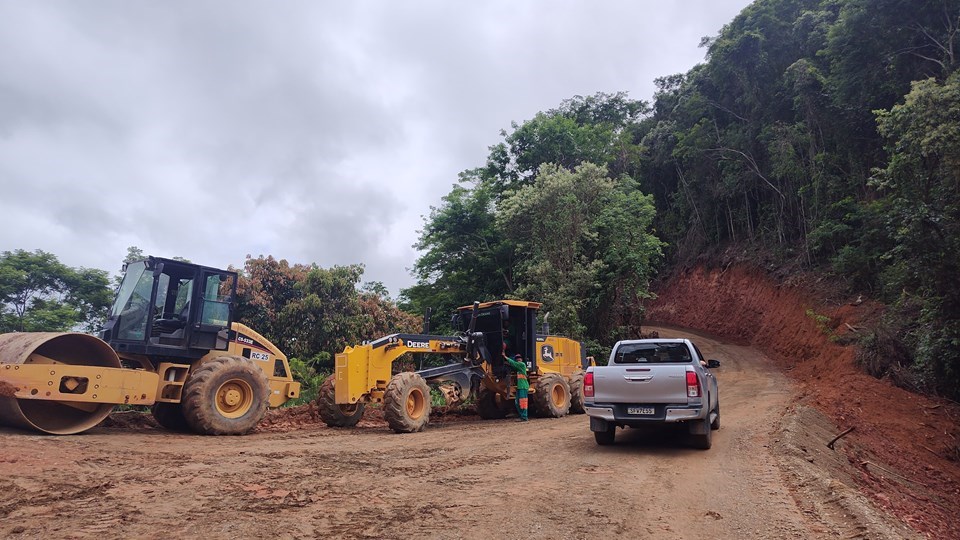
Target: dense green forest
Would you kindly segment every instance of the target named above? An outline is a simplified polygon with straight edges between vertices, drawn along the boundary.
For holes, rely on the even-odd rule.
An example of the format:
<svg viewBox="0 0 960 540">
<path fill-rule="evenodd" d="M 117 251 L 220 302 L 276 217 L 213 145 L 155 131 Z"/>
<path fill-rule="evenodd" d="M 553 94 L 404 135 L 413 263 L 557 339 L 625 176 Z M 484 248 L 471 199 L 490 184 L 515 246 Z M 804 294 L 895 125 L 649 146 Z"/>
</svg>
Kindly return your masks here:
<svg viewBox="0 0 960 540">
<path fill-rule="evenodd" d="M 863 341 L 865 367 L 876 376 L 890 375 L 906 386 L 960 398 L 960 77 L 957 73 L 960 0 L 757 0 L 714 36 L 701 40 L 706 60 L 687 72 L 658 78 L 652 103 L 631 99 L 625 92 L 576 96 L 503 131 L 484 162 L 466 170 L 425 220 L 416 245 L 422 254 L 413 267 L 416 284 L 401 293 L 399 310 L 379 284 L 362 284 L 361 265 L 325 269 L 267 257 L 249 258 L 240 270 L 237 316 L 300 360 L 299 370 L 326 363 L 344 345 L 391 332 L 416 330 L 425 307 L 439 314 L 433 327 L 441 328 L 451 310 L 474 300 L 518 298 L 543 302 L 554 331 L 584 340 L 593 351 L 638 332 L 653 280 L 695 260 L 709 264 L 724 251 L 830 275 L 849 290 L 864 293 L 889 305 L 885 321 Z M 49 253 L 17 251 L 0 253 L 0 331 L 93 329 L 104 316 L 112 293 L 106 271 L 67 268 Z"/>
<path fill-rule="evenodd" d="M 518 297 L 545 302 L 559 330 L 600 345 L 637 331 L 653 273 L 696 260 L 710 261 L 723 248 L 740 245 L 756 256 L 832 274 L 852 290 L 862 291 L 891 305 L 886 324 L 865 341 L 869 369 L 878 377 L 893 369 L 901 383 L 957 397 L 960 386 L 960 194 L 960 76 L 956 75 L 960 2 L 951 0 L 757 0 L 712 38 L 703 38 L 706 60 L 686 73 L 659 78 L 653 103 L 631 100 L 625 93 L 577 96 L 502 133 L 482 166 L 462 172 L 458 183 L 426 220 L 418 246 L 424 253 L 415 266 L 417 285 L 404 291 L 404 307 L 416 312 L 427 306 L 452 307 L 472 298 Z"/>
</svg>

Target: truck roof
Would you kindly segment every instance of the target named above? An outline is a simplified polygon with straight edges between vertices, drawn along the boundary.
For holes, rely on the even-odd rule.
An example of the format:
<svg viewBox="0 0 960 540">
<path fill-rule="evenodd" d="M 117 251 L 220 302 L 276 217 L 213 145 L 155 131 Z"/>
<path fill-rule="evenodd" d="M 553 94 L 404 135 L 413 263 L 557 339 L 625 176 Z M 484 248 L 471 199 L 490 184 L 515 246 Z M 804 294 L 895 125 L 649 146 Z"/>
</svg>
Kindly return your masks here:
<svg viewBox="0 0 960 540">
<path fill-rule="evenodd" d="M 652 344 L 661 343 L 687 343 L 689 340 L 685 338 L 649 338 L 645 339 L 623 340 L 617 342 L 617 345 L 624 344 L 641 344 L 648 343 Z"/>
</svg>

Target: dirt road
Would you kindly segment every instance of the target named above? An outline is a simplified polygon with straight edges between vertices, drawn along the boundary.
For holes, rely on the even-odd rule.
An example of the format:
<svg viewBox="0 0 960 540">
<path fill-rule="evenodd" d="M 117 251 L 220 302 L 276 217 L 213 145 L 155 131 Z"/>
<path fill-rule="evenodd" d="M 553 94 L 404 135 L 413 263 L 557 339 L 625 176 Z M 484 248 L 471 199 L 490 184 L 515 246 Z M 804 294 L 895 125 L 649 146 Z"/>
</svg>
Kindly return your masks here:
<svg viewBox="0 0 960 540">
<path fill-rule="evenodd" d="M 526 425 L 512 421 L 450 421 L 416 434 L 395 435 L 382 425 L 340 431 L 318 425 L 280 433 L 263 433 L 240 437 L 206 437 L 172 434 L 160 430 L 98 428 L 82 436 L 45 437 L 0 428 L 0 536 L 18 538 L 206 537 L 535 538 L 851 538 L 904 537 L 911 533 L 862 506 L 849 489 L 836 496 L 846 505 L 815 504 L 804 497 L 821 497 L 809 487 L 830 486 L 829 471 L 798 467 L 784 447 L 784 423 L 791 415 L 792 385 L 756 350 L 697 337 L 703 353 L 724 363 L 717 373 L 721 388 L 722 426 L 708 452 L 688 448 L 679 434 L 619 430 L 615 447 L 596 447 L 585 416 L 534 420 Z M 661 336 L 688 336 L 683 332 L 660 329 Z"/>
</svg>

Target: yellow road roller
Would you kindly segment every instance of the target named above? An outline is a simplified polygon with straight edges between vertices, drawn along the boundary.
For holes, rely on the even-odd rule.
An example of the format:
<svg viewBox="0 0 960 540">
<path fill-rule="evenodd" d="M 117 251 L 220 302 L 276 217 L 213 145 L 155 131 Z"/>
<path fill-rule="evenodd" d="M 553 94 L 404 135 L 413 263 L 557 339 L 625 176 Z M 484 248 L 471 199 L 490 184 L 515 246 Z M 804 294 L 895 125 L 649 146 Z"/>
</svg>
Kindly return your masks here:
<svg viewBox="0 0 960 540">
<path fill-rule="evenodd" d="M 299 396 L 300 386 L 293 379 L 286 356 L 263 336 L 233 319 L 233 300 L 236 295 L 237 273 L 175 260 L 151 257 L 128 264 L 108 319 L 99 337 L 76 333 L 12 333 L 0 335 L 0 424 L 57 435 L 80 433 L 99 424 L 118 404 L 150 406 L 156 421 L 167 429 L 213 435 L 245 434 L 259 423 L 268 407 L 277 407 Z"/>
</svg>

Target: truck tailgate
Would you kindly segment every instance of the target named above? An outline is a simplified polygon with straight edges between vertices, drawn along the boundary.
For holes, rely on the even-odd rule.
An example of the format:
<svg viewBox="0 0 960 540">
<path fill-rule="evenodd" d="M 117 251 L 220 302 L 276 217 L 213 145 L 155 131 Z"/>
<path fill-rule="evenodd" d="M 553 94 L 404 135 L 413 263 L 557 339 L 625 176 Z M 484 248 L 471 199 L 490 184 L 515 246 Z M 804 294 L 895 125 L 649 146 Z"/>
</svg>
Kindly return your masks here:
<svg viewBox="0 0 960 540">
<path fill-rule="evenodd" d="M 594 402 L 601 403 L 686 403 L 686 368 L 684 364 L 659 364 L 653 365 L 610 366 L 594 371 Z"/>
</svg>

